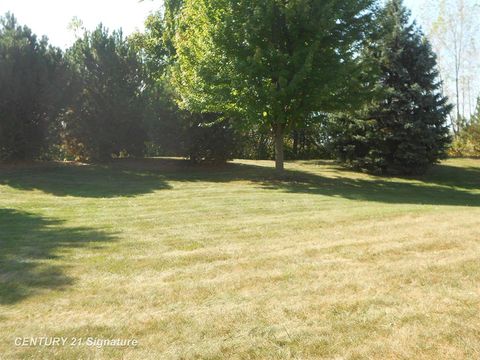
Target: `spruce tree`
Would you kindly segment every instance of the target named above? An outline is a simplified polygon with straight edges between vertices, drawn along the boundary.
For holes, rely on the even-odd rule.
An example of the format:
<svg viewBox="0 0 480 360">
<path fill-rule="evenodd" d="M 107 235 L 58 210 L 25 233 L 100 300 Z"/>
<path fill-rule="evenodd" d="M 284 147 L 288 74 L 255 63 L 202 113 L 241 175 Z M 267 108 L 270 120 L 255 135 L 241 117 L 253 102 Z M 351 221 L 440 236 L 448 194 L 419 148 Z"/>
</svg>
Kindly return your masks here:
<svg viewBox="0 0 480 360">
<path fill-rule="evenodd" d="M 415 23 L 410 21 L 410 12 L 403 5 L 401 0 L 390 0 L 382 11 L 381 18 L 381 33 L 376 42 L 363 56 L 373 59 L 379 72 L 376 94 L 379 94 L 364 111 L 360 112 L 353 118 L 349 116 L 336 116 L 333 122 L 335 128 L 334 147 L 341 159 L 357 167 L 370 171 L 382 173 L 409 174 L 422 173 L 432 164 L 445 157 L 450 141 L 449 129 L 445 121 L 452 108 L 446 97 L 442 95 L 437 67 L 436 58 L 427 39 Z"/>
</svg>

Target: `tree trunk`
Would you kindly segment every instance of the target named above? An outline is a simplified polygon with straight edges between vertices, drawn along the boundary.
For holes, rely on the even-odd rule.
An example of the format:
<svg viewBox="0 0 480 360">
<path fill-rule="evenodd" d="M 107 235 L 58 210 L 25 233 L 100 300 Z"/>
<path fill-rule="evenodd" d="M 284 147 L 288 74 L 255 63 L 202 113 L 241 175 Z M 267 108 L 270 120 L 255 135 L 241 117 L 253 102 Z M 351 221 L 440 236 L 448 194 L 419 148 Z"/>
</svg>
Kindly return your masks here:
<svg viewBox="0 0 480 360">
<path fill-rule="evenodd" d="M 457 116 L 456 120 L 457 134 L 460 130 L 461 117 L 460 112 L 460 99 L 459 80 L 459 65 L 457 65 L 457 59 L 456 61 L 456 70 L 455 74 L 456 94 L 456 102 L 457 100 L 456 109 Z"/>
<path fill-rule="evenodd" d="M 280 173 L 282 173 L 284 169 L 284 129 L 282 125 L 278 124 L 277 125 L 274 130 L 275 154 L 275 163 L 276 171 Z"/>
</svg>

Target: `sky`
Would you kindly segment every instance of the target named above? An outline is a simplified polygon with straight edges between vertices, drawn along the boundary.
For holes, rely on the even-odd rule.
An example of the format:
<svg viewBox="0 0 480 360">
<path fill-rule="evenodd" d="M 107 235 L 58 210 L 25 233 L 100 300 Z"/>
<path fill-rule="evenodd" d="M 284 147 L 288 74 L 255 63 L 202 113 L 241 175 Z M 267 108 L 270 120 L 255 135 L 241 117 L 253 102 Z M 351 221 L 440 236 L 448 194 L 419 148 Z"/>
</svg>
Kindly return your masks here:
<svg viewBox="0 0 480 360">
<path fill-rule="evenodd" d="M 77 17 L 83 21 L 85 27 L 90 30 L 94 28 L 101 22 L 111 30 L 122 27 L 126 36 L 137 29 L 142 30 L 144 21 L 150 12 L 158 10 L 163 0 L 42 0 L 0 0 L 0 16 L 8 11 L 12 12 L 17 18 L 20 24 L 29 26 L 38 36 L 46 35 L 53 45 L 65 48 L 72 44 L 75 37 L 72 31 L 67 28 L 73 18 Z M 414 16 L 419 11 L 421 3 L 425 0 L 405 0 L 405 5 L 412 8 Z"/>
<path fill-rule="evenodd" d="M 4 15 L 8 11 L 12 12 L 17 18 L 20 24 L 29 26 L 38 36 L 46 35 L 53 45 L 65 48 L 72 44 L 75 38 L 73 31 L 68 29 L 68 25 L 75 16 L 82 20 L 86 29 L 93 29 L 101 22 L 111 30 L 122 28 L 127 36 L 137 29 L 142 30 L 145 19 L 149 13 L 160 8 L 162 0 L 146 0 L 142 1 L 136 0 L 0 0 L 0 15 Z"/>
</svg>

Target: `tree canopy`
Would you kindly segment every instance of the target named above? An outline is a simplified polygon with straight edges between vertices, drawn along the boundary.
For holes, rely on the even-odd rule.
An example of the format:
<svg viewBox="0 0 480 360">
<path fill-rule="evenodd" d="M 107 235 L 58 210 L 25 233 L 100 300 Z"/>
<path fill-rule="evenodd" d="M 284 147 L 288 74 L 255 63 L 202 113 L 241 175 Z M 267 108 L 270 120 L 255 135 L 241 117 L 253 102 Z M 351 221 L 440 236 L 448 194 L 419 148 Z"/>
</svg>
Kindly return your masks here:
<svg viewBox="0 0 480 360">
<path fill-rule="evenodd" d="M 370 0 L 289 1 L 279 0 L 258 1 L 250 0 L 186 0 L 181 12 L 175 42 L 178 57 L 173 80 L 180 96 L 180 105 L 192 111 L 240 114 L 245 123 L 259 122 L 268 124 L 276 138 L 276 169 L 283 170 L 283 137 L 286 129 L 291 129 L 301 124 L 314 112 L 333 111 L 352 103 L 352 94 L 361 87 L 361 72 L 359 53 L 371 23 L 374 2 Z"/>
<path fill-rule="evenodd" d="M 192 160 L 222 162 L 237 157 L 276 159 L 276 169 L 283 170 L 285 157 L 290 159 L 338 156 L 343 161 L 367 171 L 406 173 L 421 172 L 444 156 L 450 139 L 445 119 L 452 109 L 443 93 L 435 56 L 426 37 L 413 22 L 400 0 L 391 0 L 379 7 L 378 0 L 166 0 L 162 9 L 147 18 L 144 31 L 125 37 L 120 30 L 110 32 L 100 24 L 94 31 L 86 31 L 78 18 L 72 24 L 77 40 L 66 52 L 49 46 L 46 38 L 38 39 L 28 28 L 19 26 L 11 14 L 2 19 L 0 28 L 0 160 L 49 158 L 93 161 L 128 156 L 182 156 Z M 465 130 L 456 135 L 469 140 L 460 143 L 473 143 Z"/>
</svg>

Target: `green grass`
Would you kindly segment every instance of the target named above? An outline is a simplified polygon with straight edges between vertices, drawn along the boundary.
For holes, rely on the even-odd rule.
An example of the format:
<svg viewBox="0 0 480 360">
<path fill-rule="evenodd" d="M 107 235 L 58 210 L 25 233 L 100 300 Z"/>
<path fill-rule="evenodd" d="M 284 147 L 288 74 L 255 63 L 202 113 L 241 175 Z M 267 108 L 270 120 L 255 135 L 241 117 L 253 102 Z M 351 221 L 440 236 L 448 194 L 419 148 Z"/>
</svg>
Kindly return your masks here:
<svg viewBox="0 0 480 360">
<path fill-rule="evenodd" d="M 45 164 L 15 167 L 0 167 L 0 359 L 374 359 L 480 359 L 480 160 L 449 160 L 422 177 L 406 179 L 376 177 L 345 170 L 330 162 L 309 161 L 288 163 L 286 176 L 277 179 L 269 161 L 236 161 L 223 168 L 194 167 L 176 159 L 149 159 L 142 161 L 118 161 L 108 165 Z M 137 348 L 41 347 L 14 347 L 14 338 L 36 336 L 135 338 L 140 342 Z"/>
</svg>

